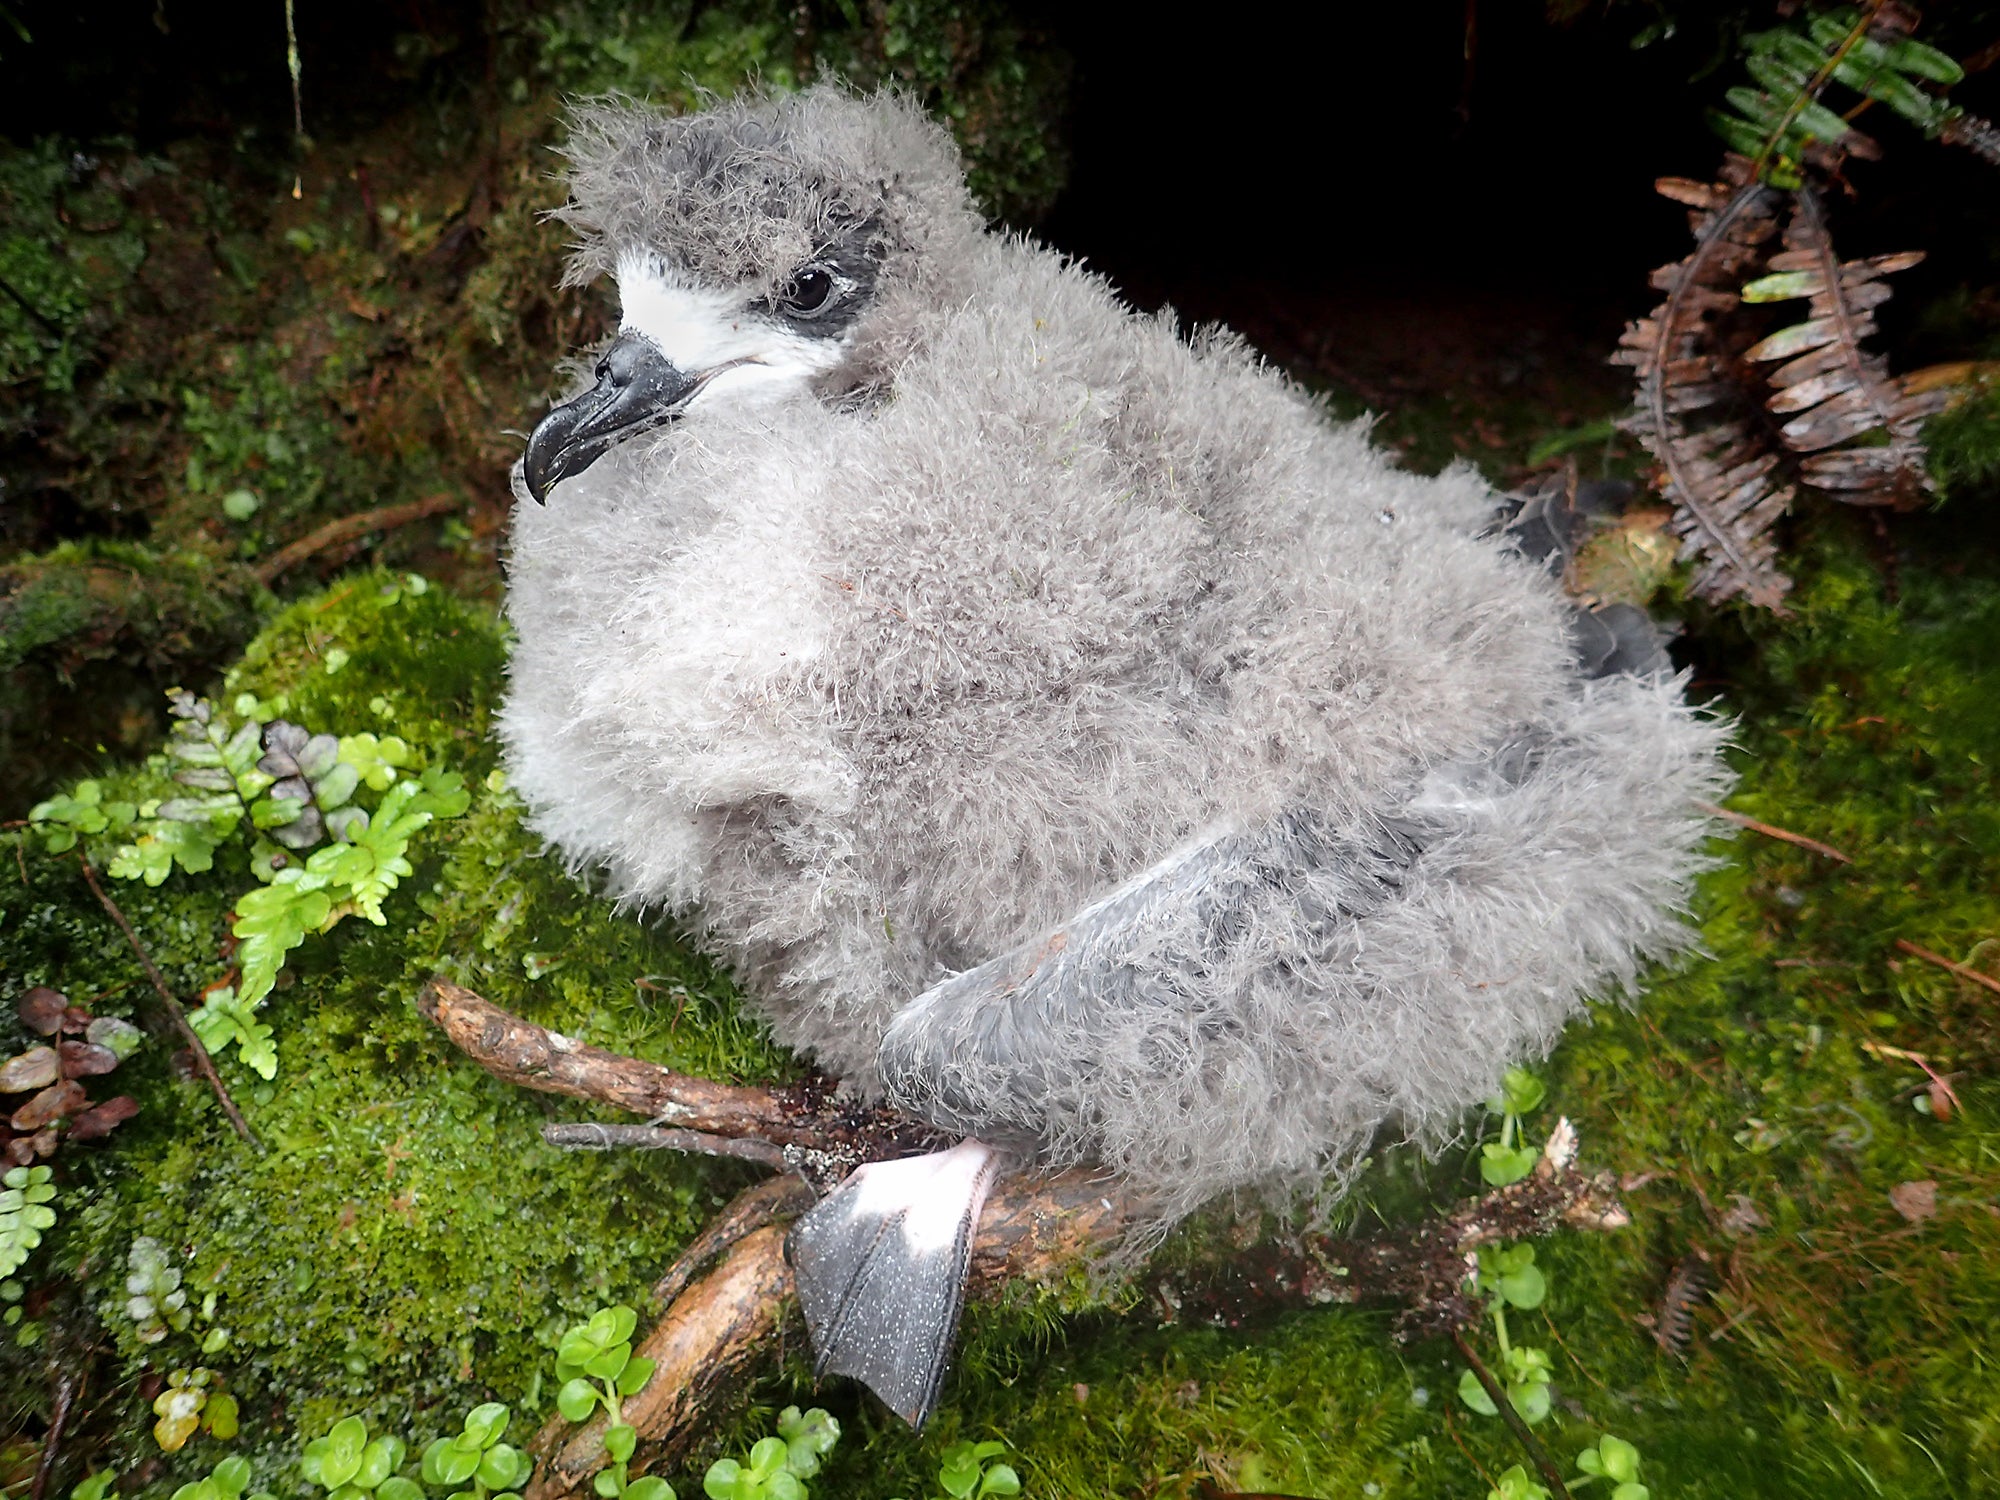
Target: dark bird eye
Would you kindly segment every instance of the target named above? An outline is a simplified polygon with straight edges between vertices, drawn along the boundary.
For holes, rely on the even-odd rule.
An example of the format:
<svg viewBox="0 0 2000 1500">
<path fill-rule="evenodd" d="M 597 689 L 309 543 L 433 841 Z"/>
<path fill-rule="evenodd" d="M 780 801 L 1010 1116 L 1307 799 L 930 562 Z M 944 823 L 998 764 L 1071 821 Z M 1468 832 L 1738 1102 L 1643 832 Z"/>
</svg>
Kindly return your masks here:
<svg viewBox="0 0 2000 1500">
<path fill-rule="evenodd" d="M 797 316 L 811 317 L 825 310 L 831 300 L 834 289 L 834 280 L 831 273 L 821 268 L 813 267 L 800 272 L 793 280 L 780 300 L 785 311 Z"/>
</svg>

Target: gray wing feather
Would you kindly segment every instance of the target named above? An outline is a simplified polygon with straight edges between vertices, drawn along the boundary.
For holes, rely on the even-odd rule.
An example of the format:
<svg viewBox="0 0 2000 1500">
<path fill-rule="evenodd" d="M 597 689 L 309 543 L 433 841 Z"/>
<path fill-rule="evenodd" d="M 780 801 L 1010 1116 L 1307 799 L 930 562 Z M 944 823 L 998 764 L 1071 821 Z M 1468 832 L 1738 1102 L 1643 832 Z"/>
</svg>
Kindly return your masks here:
<svg viewBox="0 0 2000 1500">
<path fill-rule="evenodd" d="M 1223 832 L 1192 844 L 1040 939 L 930 988 L 897 1015 L 878 1054 L 886 1086 L 897 1103 L 937 1125 L 1024 1151 L 1087 1155 L 1093 1122 L 1087 1116 L 1090 1074 L 1102 1064 L 1090 1042 L 1136 1010 L 1149 1009 L 1188 1016 L 1184 1045 L 1195 1051 L 1231 1027 L 1227 1007 L 1212 1004 L 1213 982 L 1245 945 L 1258 943 L 1261 914 L 1275 901 L 1295 935 L 1318 934 L 1379 908 L 1396 890 L 1419 850 L 1417 822 L 1381 818 L 1359 830 L 1339 830 L 1315 813 L 1294 812 L 1256 830 Z"/>
</svg>

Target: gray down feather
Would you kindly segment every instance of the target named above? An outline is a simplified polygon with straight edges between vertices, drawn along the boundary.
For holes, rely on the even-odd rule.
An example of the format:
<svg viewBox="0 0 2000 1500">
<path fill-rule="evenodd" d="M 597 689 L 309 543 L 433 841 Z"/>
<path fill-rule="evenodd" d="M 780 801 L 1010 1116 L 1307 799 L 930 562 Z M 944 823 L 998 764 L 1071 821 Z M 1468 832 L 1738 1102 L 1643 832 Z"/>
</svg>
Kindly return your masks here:
<svg viewBox="0 0 2000 1500">
<path fill-rule="evenodd" d="M 1545 573 L 1487 530 L 1497 498 L 1467 465 L 1430 478 L 1403 472 L 1227 333 L 1134 313 L 1100 277 L 1025 238 L 987 231 L 970 207 L 950 139 L 906 101 L 821 88 L 670 119 L 623 101 L 582 108 L 569 147 L 575 280 L 590 280 L 638 246 L 697 280 L 770 288 L 831 240 L 866 237 L 880 269 L 837 376 L 778 408 L 702 410 L 627 443 L 515 517 L 507 609 L 518 635 L 501 734 L 534 827 L 633 905 L 676 914 L 728 959 L 779 1038 L 848 1080 L 953 1128 L 1111 1169 L 1156 1200 L 1162 1224 L 1231 1187 L 1338 1182 L 1381 1127 L 1439 1139 L 1514 1061 L 1544 1053 L 1587 997 L 1630 992 L 1644 966 L 1690 947 L 1681 911 L 1710 827 L 1695 805 L 1724 793 L 1723 730 L 1664 673 L 1585 678 L 1566 630 L 1569 609 Z"/>
</svg>

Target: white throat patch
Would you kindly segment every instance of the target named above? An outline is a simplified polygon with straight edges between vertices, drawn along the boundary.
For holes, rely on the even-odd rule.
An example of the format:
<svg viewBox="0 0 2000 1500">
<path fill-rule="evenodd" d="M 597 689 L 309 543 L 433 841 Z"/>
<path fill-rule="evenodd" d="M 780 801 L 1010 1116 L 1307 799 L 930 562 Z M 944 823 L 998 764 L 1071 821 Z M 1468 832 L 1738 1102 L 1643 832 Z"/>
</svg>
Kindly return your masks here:
<svg viewBox="0 0 2000 1500">
<path fill-rule="evenodd" d="M 848 336 L 809 337 L 787 327 L 770 312 L 755 305 L 755 294 L 749 287 L 717 288 L 695 285 L 642 253 L 622 256 L 615 271 L 622 304 L 621 332 L 645 336 L 682 372 L 692 375 L 717 370 L 689 404 L 689 409 L 758 404 L 805 392 L 816 377 L 837 365 L 845 354 Z"/>
</svg>

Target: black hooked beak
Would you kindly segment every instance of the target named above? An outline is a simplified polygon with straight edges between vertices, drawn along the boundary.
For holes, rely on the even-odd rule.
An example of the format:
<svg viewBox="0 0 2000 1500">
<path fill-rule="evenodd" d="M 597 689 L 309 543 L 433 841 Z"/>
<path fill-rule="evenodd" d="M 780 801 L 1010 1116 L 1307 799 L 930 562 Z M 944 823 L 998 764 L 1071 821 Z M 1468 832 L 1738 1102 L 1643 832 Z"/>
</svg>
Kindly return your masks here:
<svg viewBox="0 0 2000 1500">
<path fill-rule="evenodd" d="M 523 462 L 525 485 L 536 502 L 545 504 L 548 493 L 559 481 L 582 472 L 617 443 L 672 421 L 717 370 L 691 374 L 678 369 L 652 341 L 635 334 L 624 334 L 602 355 L 595 368 L 596 382 L 592 389 L 547 413 L 531 433 Z"/>
</svg>

